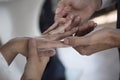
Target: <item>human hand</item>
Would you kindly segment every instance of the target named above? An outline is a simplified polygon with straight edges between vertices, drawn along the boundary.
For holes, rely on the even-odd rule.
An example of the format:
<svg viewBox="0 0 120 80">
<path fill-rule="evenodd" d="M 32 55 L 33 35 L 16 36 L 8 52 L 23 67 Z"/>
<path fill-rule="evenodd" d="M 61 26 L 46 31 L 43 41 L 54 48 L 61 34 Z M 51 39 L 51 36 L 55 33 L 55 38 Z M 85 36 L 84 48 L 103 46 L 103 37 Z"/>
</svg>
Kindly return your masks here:
<svg viewBox="0 0 120 80">
<path fill-rule="evenodd" d="M 37 41 L 34 39 L 30 39 L 32 40 L 29 40 L 28 46 L 28 50 L 27 63 L 25 67 L 25 69 L 22 77 L 21 80 L 41 80 L 42 76 L 42 75 L 49 60 L 49 57 L 52 55 L 46 56 L 41 54 L 49 54 L 47 53 L 51 54 L 55 54 L 55 51 L 53 50 L 45 50 L 45 51 L 41 49 L 41 52 L 40 50 L 38 54 L 37 47 Z"/>
<path fill-rule="evenodd" d="M 70 36 L 74 34 L 74 32 L 75 34 L 78 29 L 78 26 L 72 27 L 71 28 L 70 30 L 65 30 L 69 27 L 72 26 L 72 23 L 73 18 L 69 19 L 68 20 L 68 21 L 62 23 L 62 24 L 59 22 L 60 23 L 56 22 L 49 28 L 49 29 L 44 32 L 42 37 L 46 39 L 52 40 L 56 41 L 54 40 L 60 40 Z M 76 23 L 78 23 L 77 21 Z"/>
<path fill-rule="evenodd" d="M 72 15 L 76 16 L 80 16 L 81 20 L 82 23 L 89 19 L 90 16 L 91 18 L 91 16 L 96 10 L 100 9 L 102 2 L 102 0 L 61 0 L 58 4 L 58 6 L 56 10 L 55 21 L 58 21 L 56 22 L 66 20 L 65 18 L 68 16 Z"/>
<path fill-rule="evenodd" d="M 29 39 L 32 39 L 28 37 L 23 37 L 25 38 L 21 37 L 16 37 L 18 38 L 13 38 L 15 39 L 11 40 L 11 44 L 12 42 L 14 46 L 12 49 L 15 53 L 20 53 L 25 56 L 27 57 L 28 50 L 28 46 L 27 46 Z M 35 37 L 34 39 L 36 39 L 37 43 L 38 52 L 40 48 L 41 50 L 41 48 L 44 49 L 55 48 L 62 47 L 66 47 L 69 45 L 66 45 L 59 41 L 53 41 L 45 39 L 46 38 Z"/>
<path fill-rule="evenodd" d="M 67 43 L 65 44 L 70 45 L 81 54 L 84 55 L 90 55 L 96 52 L 102 51 L 108 49 L 116 47 L 120 47 L 120 37 L 119 35 L 120 31 L 116 29 L 109 28 L 105 28 L 105 29 L 100 30 L 93 33 L 92 34 L 81 37 L 71 37 L 64 39 L 64 43 Z"/>
<path fill-rule="evenodd" d="M 28 37 L 21 37 L 17 38 L 19 37 L 15 38 L 11 40 L 2 46 L 0 47 L 0 51 L 6 60 L 8 64 L 12 64 L 11 63 L 17 55 L 19 53 L 25 56 L 26 57 L 27 57 L 28 49 L 28 45 L 27 47 L 29 39 L 32 39 Z M 39 54 L 39 51 L 40 53 L 42 48 L 42 51 L 48 49 L 59 47 L 64 47 L 68 46 L 64 44 L 59 41 L 49 41 L 45 39 L 41 38 L 33 38 L 36 39 L 37 43 L 38 50 L 37 48 Z M 41 54 L 46 56 L 53 55 L 55 54 L 49 54 L 51 53 L 46 54 L 42 54 L 41 52 Z"/>
</svg>

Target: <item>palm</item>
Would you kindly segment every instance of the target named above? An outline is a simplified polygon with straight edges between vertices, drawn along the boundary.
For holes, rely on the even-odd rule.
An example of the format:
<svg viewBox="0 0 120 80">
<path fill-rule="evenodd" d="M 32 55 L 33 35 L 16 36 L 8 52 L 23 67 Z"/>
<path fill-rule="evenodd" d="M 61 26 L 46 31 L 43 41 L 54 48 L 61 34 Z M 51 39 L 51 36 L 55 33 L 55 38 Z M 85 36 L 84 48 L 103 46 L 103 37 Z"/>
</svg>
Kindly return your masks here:
<svg viewBox="0 0 120 80">
<path fill-rule="evenodd" d="M 62 0 L 64 1 L 60 1 L 58 5 L 58 7 L 56 11 L 56 19 L 55 17 L 56 21 L 60 21 L 57 19 L 61 19 L 59 18 L 73 14 L 75 16 L 80 16 L 82 20 L 82 22 L 83 22 L 89 19 L 90 16 L 98 9 L 99 9 L 100 5 L 101 6 L 100 2 L 101 4 L 101 0 L 74 0 L 76 1 L 72 0 Z M 59 12 L 58 10 L 59 8 Z"/>
</svg>

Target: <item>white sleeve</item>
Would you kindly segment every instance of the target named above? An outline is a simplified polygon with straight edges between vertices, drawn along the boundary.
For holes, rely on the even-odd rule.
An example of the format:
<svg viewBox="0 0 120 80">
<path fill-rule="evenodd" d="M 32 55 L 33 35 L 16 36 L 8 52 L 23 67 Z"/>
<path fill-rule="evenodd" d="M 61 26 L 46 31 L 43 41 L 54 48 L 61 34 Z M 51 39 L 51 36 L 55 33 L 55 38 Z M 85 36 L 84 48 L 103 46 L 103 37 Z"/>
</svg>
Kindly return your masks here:
<svg viewBox="0 0 120 80">
<path fill-rule="evenodd" d="M 9 67 L 6 61 L 1 53 L 0 51 L 0 80 L 17 80 L 19 79 L 15 79 L 14 75 L 13 75 L 9 69 Z"/>
<path fill-rule="evenodd" d="M 112 0 L 102 0 L 102 5 L 101 9 L 107 7 L 111 4 Z"/>
</svg>

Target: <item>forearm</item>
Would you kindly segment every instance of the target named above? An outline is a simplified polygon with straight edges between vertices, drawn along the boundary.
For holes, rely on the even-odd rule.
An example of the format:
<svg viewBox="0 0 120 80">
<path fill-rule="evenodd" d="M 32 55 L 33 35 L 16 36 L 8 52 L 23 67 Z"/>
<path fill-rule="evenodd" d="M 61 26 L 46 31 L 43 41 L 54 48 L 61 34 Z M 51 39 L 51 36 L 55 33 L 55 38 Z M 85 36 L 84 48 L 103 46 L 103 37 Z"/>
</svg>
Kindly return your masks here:
<svg viewBox="0 0 120 80">
<path fill-rule="evenodd" d="M 6 60 L 8 64 L 9 65 L 10 65 L 12 61 L 13 61 L 17 54 L 17 52 L 15 52 L 13 46 L 14 48 L 14 43 L 12 43 L 11 41 L 9 42 L 4 45 L 0 47 L 0 51 Z"/>
<path fill-rule="evenodd" d="M 114 34 L 115 36 L 115 41 L 116 47 L 120 48 L 120 29 L 116 29 L 116 34 Z"/>
<path fill-rule="evenodd" d="M 6 60 L 9 66 L 14 59 L 18 53 L 20 53 L 25 56 L 28 56 L 26 55 L 27 51 L 27 42 L 29 38 L 15 38 L 11 40 L 2 46 L 0 47 L 0 51 Z"/>
</svg>

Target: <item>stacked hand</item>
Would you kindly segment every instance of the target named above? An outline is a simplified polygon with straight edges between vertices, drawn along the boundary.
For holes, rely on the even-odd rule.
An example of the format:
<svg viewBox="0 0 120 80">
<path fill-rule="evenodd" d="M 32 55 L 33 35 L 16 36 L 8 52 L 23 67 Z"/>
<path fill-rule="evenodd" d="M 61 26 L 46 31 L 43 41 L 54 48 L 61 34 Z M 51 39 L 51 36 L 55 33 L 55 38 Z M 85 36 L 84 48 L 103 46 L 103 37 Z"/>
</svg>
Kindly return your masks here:
<svg viewBox="0 0 120 80">
<path fill-rule="evenodd" d="M 48 62 L 50 57 L 56 54 L 55 53 L 55 52 L 53 48 L 62 47 L 66 47 L 69 45 L 66 45 L 60 41 L 60 40 L 73 35 L 78 29 L 78 27 L 70 27 L 72 28 L 68 31 L 66 31 L 66 27 L 67 28 L 72 25 L 72 23 L 73 17 L 71 18 L 69 18 L 67 22 L 63 22 L 61 23 L 55 22 L 48 30 L 44 32 L 42 37 L 36 37 L 31 40 L 31 38 L 29 37 L 25 37 L 17 38 L 13 39 L 1 47 L 0 50 L 8 63 L 9 64 L 11 63 L 18 53 L 20 53 L 26 57 L 27 58 L 27 62 L 24 73 L 22 77 L 22 80 L 27 80 L 32 79 L 39 80 L 42 76 L 44 70 Z"/>
<path fill-rule="evenodd" d="M 120 31 L 116 29 L 110 28 L 106 28 L 101 30 L 100 30 L 92 33 L 92 34 L 84 36 L 74 37 L 70 37 L 65 39 L 64 42 L 65 43 L 68 45 L 70 45 L 81 54 L 84 55 L 90 55 L 96 52 L 102 51 L 108 49 L 114 48 L 116 47 L 120 47 L 120 42 L 119 44 L 120 38 L 119 34 L 120 32 Z"/>
<path fill-rule="evenodd" d="M 24 73 L 21 79 L 22 80 L 41 80 L 42 76 L 43 73 L 49 60 L 49 57 L 52 55 L 41 55 L 44 54 L 55 54 L 55 51 L 51 49 L 52 50 L 40 50 L 38 54 L 37 47 L 37 43 L 35 39 L 30 39 L 28 43 L 28 51 L 27 60 L 27 64 L 26 64 Z"/>
<path fill-rule="evenodd" d="M 77 18 L 73 19 L 72 24 L 74 24 L 68 28 L 66 29 L 69 30 L 70 30 L 71 27 L 75 27 L 74 25 L 76 25 L 80 28 L 79 29 L 76 33 L 75 36 L 71 37 L 65 39 L 64 43 L 66 43 L 66 44 L 71 46 L 81 54 L 86 55 L 90 55 L 96 52 L 97 52 L 108 49 L 115 47 L 119 47 L 120 43 L 119 42 L 119 36 L 118 36 L 120 32 L 120 31 L 116 29 L 106 28 L 103 29 L 95 32 L 89 35 L 85 35 L 87 34 L 93 30 L 96 25 L 96 24 L 88 22 L 87 22 L 88 20 L 94 12 L 100 9 L 102 2 L 102 0 L 61 0 L 58 4 L 58 6 L 56 10 L 55 21 L 58 22 L 64 21 L 65 22 L 69 16 L 73 15 L 73 16 Z M 91 25 L 91 26 L 89 25 L 90 23 Z"/>
<path fill-rule="evenodd" d="M 56 10 L 56 14 L 55 19 L 56 21 L 65 20 L 62 18 L 68 17 L 70 15 L 79 16 L 81 18 L 82 22 L 84 22 L 90 18 L 88 17 L 92 17 L 91 16 L 96 10 L 100 9 L 102 2 L 102 0 L 61 0 L 58 4 L 58 6 Z"/>
</svg>

